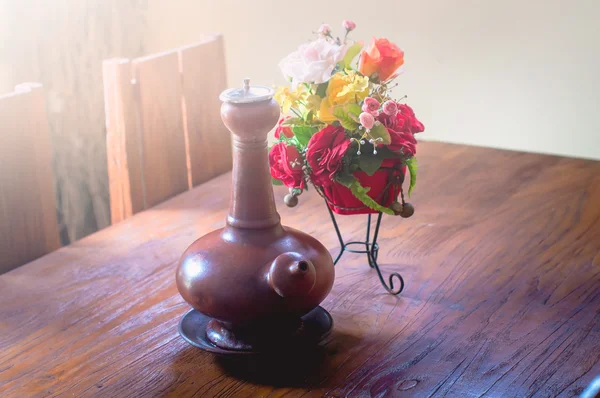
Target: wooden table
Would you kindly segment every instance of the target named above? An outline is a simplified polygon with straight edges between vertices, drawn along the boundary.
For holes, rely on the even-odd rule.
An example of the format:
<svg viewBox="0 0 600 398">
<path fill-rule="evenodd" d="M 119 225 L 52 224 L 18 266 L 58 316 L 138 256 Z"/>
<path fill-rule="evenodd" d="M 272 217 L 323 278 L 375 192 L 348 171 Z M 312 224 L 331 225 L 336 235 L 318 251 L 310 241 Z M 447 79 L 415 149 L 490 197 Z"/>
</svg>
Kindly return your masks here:
<svg viewBox="0 0 600 398">
<path fill-rule="evenodd" d="M 274 365 L 261 359 L 224 360 L 189 346 L 177 333 L 177 322 L 189 308 L 177 293 L 173 276 L 180 253 L 197 237 L 224 224 L 229 196 L 229 175 L 222 176 L 165 203 L 24 266 L 0 277 L 0 397 L 50 396 L 229 396 L 233 397 L 360 396 L 572 396 L 578 394 L 600 371 L 600 162 L 436 143 L 421 143 L 419 158 L 421 167 L 416 191 L 412 199 L 417 211 L 410 220 L 385 216 L 379 241 L 384 272 L 401 271 L 407 286 L 399 298 L 385 293 L 363 255 L 345 254 L 337 268 L 334 289 L 322 305 L 335 317 L 334 331 L 321 347 L 300 357 L 282 355 Z M 337 242 L 322 200 L 314 192 L 301 196 L 301 204 L 292 210 L 280 205 L 283 223 L 316 235 L 335 255 Z M 345 237 L 363 237 L 365 216 L 338 217 Z M 276 196 L 282 200 L 285 190 L 276 188 Z"/>
</svg>

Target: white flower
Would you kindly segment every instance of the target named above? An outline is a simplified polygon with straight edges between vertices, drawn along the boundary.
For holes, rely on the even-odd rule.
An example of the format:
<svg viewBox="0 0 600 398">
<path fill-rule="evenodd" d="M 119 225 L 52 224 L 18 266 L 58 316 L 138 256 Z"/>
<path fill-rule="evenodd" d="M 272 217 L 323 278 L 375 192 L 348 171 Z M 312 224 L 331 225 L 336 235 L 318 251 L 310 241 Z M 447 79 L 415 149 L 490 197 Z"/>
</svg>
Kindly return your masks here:
<svg viewBox="0 0 600 398">
<path fill-rule="evenodd" d="M 331 77 L 332 72 L 338 62 L 342 60 L 346 51 L 346 46 L 339 46 L 322 37 L 314 41 L 303 44 L 294 52 L 290 54 L 278 64 L 284 76 L 292 79 L 292 89 L 295 89 L 299 83 L 312 83 L 319 84 L 328 81 Z"/>
</svg>

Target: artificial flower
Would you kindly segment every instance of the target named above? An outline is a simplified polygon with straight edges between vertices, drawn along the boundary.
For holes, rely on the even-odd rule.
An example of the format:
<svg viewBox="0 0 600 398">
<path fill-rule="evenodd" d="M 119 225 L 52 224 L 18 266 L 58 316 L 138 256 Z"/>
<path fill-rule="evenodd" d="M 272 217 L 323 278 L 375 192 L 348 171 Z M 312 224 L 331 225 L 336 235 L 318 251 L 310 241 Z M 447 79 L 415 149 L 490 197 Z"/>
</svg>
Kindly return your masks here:
<svg viewBox="0 0 600 398">
<path fill-rule="evenodd" d="M 395 101 L 389 100 L 383 103 L 382 109 L 384 113 L 390 116 L 395 116 L 398 111 L 398 105 Z"/>
<path fill-rule="evenodd" d="M 274 135 L 276 139 L 280 139 L 281 135 L 288 138 L 292 138 L 294 134 L 290 126 L 283 125 L 282 123 L 291 117 L 287 116 L 280 119 L 278 123 L 277 127 L 274 133 Z"/>
<path fill-rule="evenodd" d="M 356 28 L 356 23 L 350 20 L 344 20 L 342 24 L 343 27 L 348 33 Z"/>
<path fill-rule="evenodd" d="M 374 38 L 366 49 L 361 41 L 351 41 L 346 44 L 349 33 L 356 29 L 356 24 L 348 19 L 341 22 L 345 33 L 341 38 L 332 37 L 331 25 L 324 24 L 319 27 L 316 40 L 304 44 L 280 62 L 279 66 L 292 85 L 279 88 L 275 96 L 285 114 L 293 110 L 295 117 L 285 116 L 280 120 L 274 135 L 279 140 L 269 153 L 270 169 L 272 177 L 291 188 L 304 188 L 307 181 L 313 183 L 327 199 L 331 210 L 340 214 L 372 213 L 378 211 L 387 212 L 398 199 L 402 188 L 393 183 L 409 171 L 414 175 L 416 163 L 409 158 L 416 154 L 416 134 L 423 131 L 424 127 L 409 106 L 399 104 L 392 97 L 390 81 L 395 78 L 404 62 L 404 52 L 387 39 Z M 350 67 L 357 56 L 359 57 L 357 70 Z M 412 177 L 409 195 L 415 181 Z M 369 153 L 361 153 L 362 149 Z"/>
<path fill-rule="evenodd" d="M 369 94 L 369 82 L 368 77 L 362 76 L 351 70 L 346 70 L 346 74 L 339 72 L 339 76 L 342 84 L 336 88 L 342 88 L 338 91 L 333 88 L 328 90 L 328 96 L 331 96 L 335 95 L 335 101 L 342 103 L 356 102 L 364 99 Z"/>
<path fill-rule="evenodd" d="M 326 82 L 331 78 L 331 74 L 337 63 L 343 59 L 346 51 L 346 46 L 342 46 L 335 44 L 323 37 L 321 37 L 316 40 L 308 43 L 303 44 L 294 52 L 285 57 L 279 64 L 280 69 L 285 77 L 292 79 L 292 88 L 296 88 L 301 83 L 313 83 L 318 84 Z"/>
<path fill-rule="evenodd" d="M 413 134 L 424 131 L 424 125 L 417 119 L 412 110 L 408 105 L 398 105 L 399 110 L 395 115 L 391 116 L 385 113 L 381 113 L 378 119 L 387 129 L 390 135 L 391 142 L 388 146 L 389 149 L 396 152 L 401 151 L 405 154 L 412 156 L 416 155 L 416 146 L 417 142 Z"/>
<path fill-rule="evenodd" d="M 300 154 L 296 147 L 291 145 L 287 145 L 285 142 L 281 142 L 274 145 L 269 152 L 270 173 L 273 178 L 280 181 L 286 186 L 292 188 L 304 188 L 305 184 L 303 177 L 302 163 Z"/>
<path fill-rule="evenodd" d="M 414 134 L 419 133 L 424 131 L 424 126 L 416 117 L 414 112 L 411 107 L 405 104 L 399 104 L 398 107 L 399 111 L 406 120 L 406 123 L 409 127 L 410 131 Z"/>
<path fill-rule="evenodd" d="M 329 123 L 338 119 L 333 115 L 333 110 L 335 106 L 344 105 L 350 103 L 358 103 L 367 97 L 369 93 L 369 82 L 367 77 L 360 75 L 353 71 L 347 71 L 347 73 L 339 72 L 332 76 L 327 87 L 326 96 L 321 103 L 319 114 L 319 119 L 324 122 Z"/>
<path fill-rule="evenodd" d="M 322 98 L 317 95 L 311 94 L 306 99 L 306 108 L 308 111 L 312 111 L 315 113 L 319 111 L 321 105 L 322 99 Z"/>
<path fill-rule="evenodd" d="M 388 40 L 383 38 L 373 38 L 369 47 L 361 53 L 359 65 L 359 70 L 363 75 L 371 77 L 375 80 L 383 82 L 393 76 L 398 69 L 404 62 L 404 52 Z"/>
<path fill-rule="evenodd" d="M 416 147 L 417 141 L 411 133 L 407 133 L 390 129 L 387 130 L 390 134 L 390 143 L 387 147 L 391 150 L 395 152 L 400 152 L 406 155 L 412 156 L 416 155 Z"/>
<path fill-rule="evenodd" d="M 331 34 L 331 28 L 329 24 L 323 24 L 319 27 L 318 32 L 318 33 L 324 36 L 327 36 Z"/>
<path fill-rule="evenodd" d="M 278 102 L 281 108 L 283 113 L 287 113 L 291 110 L 289 109 L 298 107 L 299 103 L 304 100 L 307 95 L 302 86 L 299 86 L 292 92 L 288 86 L 279 86 L 274 95 L 274 99 Z"/>
<path fill-rule="evenodd" d="M 313 135 L 308 143 L 306 153 L 306 159 L 311 169 L 311 178 L 314 183 L 319 186 L 328 186 L 334 183 L 335 174 L 338 172 L 342 165 L 342 159 L 350 145 L 350 141 L 345 135 L 344 128 L 340 126 L 327 125 L 325 128 Z"/>
<path fill-rule="evenodd" d="M 362 111 L 365 112 L 369 113 L 376 117 L 379 115 L 380 102 L 376 99 L 371 97 L 367 97 L 364 101 L 362 108 Z"/>
<path fill-rule="evenodd" d="M 371 130 L 375 122 L 375 118 L 374 117 L 371 113 L 363 112 L 359 115 L 359 120 L 362 126 L 367 130 Z"/>
</svg>

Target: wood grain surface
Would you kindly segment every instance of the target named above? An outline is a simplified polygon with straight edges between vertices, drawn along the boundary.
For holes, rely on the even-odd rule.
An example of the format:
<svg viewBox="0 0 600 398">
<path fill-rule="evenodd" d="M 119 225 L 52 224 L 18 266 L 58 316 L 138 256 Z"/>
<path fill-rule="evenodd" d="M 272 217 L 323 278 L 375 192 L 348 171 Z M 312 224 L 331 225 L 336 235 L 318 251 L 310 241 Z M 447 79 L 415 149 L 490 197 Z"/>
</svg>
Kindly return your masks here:
<svg viewBox="0 0 600 398">
<path fill-rule="evenodd" d="M 48 123 L 43 87 L 36 83 L 26 83 L 16 87 L 15 92 L 0 97 L 0 274 L 35 259 L 60 247 L 59 233 L 56 212 L 55 181 L 52 169 L 52 153 L 49 140 Z"/>
<path fill-rule="evenodd" d="M 420 144 L 420 175 L 413 199 L 417 213 L 409 220 L 385 216 L 380 234 L 380 261 L 385 272 L 401 271 L 407 286 L 399 298 L 385 293 L 363 256 L 348 254 L 338 263 L 334 288 L 323 304 L 335 320 L 334 332 L 312 352 L 285 352 L 276 358 L 225 360 L 188 346 L 177 333 L 177 321 L 189 309 L 176 292 L 174 272 L 180 254 L 197 237 L 224 224 L 229 196 L 229 173 L 0 277 L 0 397 L 46 396 L 187 396 L 272 397 L 325 396 L 378 397 L 415 396 L 568 397 L 577 395 L 600 371 L 600 162 L 436 143 Z M 313 192 L 303 194 L 298 208 L 279 207 L 283 223 L 313 234 L 336 254 L 336 239 L 321 198 Z M 364 233 L 364 216 L 338 217 L 344 236 L 358 238 Z M 282 199 L 286 189 L 276 188 L 276 196 Z"/>
</svg>

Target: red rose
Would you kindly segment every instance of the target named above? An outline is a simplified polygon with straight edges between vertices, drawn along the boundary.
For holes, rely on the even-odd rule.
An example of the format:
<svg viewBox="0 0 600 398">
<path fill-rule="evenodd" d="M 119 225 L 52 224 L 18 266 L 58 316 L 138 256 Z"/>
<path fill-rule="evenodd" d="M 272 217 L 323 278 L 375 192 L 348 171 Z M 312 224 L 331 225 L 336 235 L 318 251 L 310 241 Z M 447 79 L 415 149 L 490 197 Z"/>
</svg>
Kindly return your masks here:
<svg viewBox="0 0 600 398">
<path fill-rule="evenodd" d="M 335 173 L 342 167 L 342 159 L 350 145 L 350 140 L 345 136 L 344 127 L 329 125 L 312 136 L 307 146 L 306 159 L 312 170 L 311 178 L 314 183 L 319 186 L 327 186 L 333 184 Z"/>
<path fill-rule="evenodd" d="M 416 146 L 417 142 L 412 133 L 404 132 L 399 132 L 389 129 L 388 129 L 391 138 L 391 142 L 388 146 L 391 150 L 395 152 L 402 151 L 402 153 L 412 156 L 416 155 Z"/>
<path fill-rule="evenodd" d="M 409 125 L 410 130 L 413 134 L 423 132 L 424 130 L 424 126 L 416 117 L 411 107 L 405 104 L 399 104 L 398 107 L 399 112 L 407 121 L 408 127 Z"/>
<path fill-rule="evenodd" d="M 283 117 L 279 120 L 278 125 L 275 131 L 274 135 L 276 139 L 280 138 L 282 132 L 284 136 L 288 138 L 292 138 L 293 137 L 293 133 L 291 127 L 282 125 L 282 123 L 286 120 L 290 118 L 289 116 L 287 117 Z"/>
<path fill-rule="evenodd" d="M 304 188 L 304 183 L 302 165 L 300 154 L 295 146 L 288 146 L 285 142 L 280 142 L 272 147 L 269 154 L 270 172 L 272 177 L 282 182 L 285 186 L 293 188 Z"/>
<path fill-rule="evenodd" d="M 402 150 L 402 153 L 414 156 L 416 153 L 416 144 L 417 142 L 410 130 L 410 123 L 399 111 L 396 115 L 390 116 L 383 113 L 377 118 L 387 129 L 390 135 L 391 140 L 390 144 L 387 145 L 389 149 L 395 152 Z"/>
<path fill-rule="evenodd" d="M 413 134 L 424 131 L 424 126 L 416 117 L 412 109 L 408 105 L 402 104 L 398 104 L 398 114 L 391 116 L 384 113 L 379 115 L 378 119 L 387 129 L 390 135 L 391 142 L 387 147 L 396 152 L 402 150 L 403 153 L 413 156 L 416 154 L 416 146 L 417 142 Z"/>
</svg>

